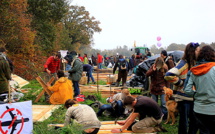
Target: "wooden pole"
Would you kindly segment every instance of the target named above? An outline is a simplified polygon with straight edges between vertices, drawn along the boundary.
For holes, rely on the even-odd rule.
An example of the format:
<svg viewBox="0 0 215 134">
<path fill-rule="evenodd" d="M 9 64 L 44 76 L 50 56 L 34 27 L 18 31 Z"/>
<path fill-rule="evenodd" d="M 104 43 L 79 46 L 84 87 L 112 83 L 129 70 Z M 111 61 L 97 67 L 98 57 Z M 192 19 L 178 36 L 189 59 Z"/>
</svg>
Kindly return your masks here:
<svg viewBox="0 0 215 134">
<path fill-rule="evenodd" d="M 10 81 L 8 79 L 8 90 L 9 88 L 8 97 L 8 102 L 11 103 L 12 102 L 11 98 L 11 94 Z"/>
<path fill-rule="evenodd" d="M 110 73 L 109 75 L 109 79 L 110 91 L 110 97 L 111 95 L 111 84 L 112 82 L 110 80 Z"/>
<path fill-rule="evenodd" d="M 99 85 L 98 84 L 99 84 L 98 80 L 99 82 L 99 71 L 100 69 L 98 67 L 97 71 L 97 93 L 99 93 Z"/>
</svg>

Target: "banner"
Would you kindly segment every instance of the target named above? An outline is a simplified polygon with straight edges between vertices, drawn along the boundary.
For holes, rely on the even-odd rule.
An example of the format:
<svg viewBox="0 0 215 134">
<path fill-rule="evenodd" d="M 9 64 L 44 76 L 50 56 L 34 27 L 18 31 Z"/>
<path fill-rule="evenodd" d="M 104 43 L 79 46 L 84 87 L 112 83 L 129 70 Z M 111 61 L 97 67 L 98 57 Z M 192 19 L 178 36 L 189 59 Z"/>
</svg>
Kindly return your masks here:
<svg viewBox="0 0 215 134">
<path fill-rule="evenodd" d="M 20 102 L 8 104 L 1 104 L 0 107 L 0 133 L 3 134 L 32 134 L 33 128 L 32 111 L 32 103 L 31 101 L 28 101 L 24 102 Z"/>
<path fill-rule="evenodd" d="M 58 51 L 60 52 L 62 57 L 65 57 L 67 54 L 68 50 L 62 50 Z"/>
</svg>

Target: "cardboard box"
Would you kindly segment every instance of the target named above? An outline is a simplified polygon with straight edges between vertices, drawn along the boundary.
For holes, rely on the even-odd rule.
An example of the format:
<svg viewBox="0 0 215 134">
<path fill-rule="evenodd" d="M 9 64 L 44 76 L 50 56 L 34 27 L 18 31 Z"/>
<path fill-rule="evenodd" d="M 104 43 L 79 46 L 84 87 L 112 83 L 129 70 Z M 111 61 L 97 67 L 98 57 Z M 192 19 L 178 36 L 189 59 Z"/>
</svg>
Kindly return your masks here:
<svg viewBox="0 0 215 134">
<path fill-rule="evenodd" d="M 115 82 L 116 82 L 116 75 L 107 75 L 106 80 L 107 80 L 107 84 L 111 84 Z"/>
<path fill-rule="evenodd" d="M 84 85 L 88 84 L 87 83 L 87 77 L 86 76 L 82 76 L 79 82 L 79 84 Z"/>
</svg>

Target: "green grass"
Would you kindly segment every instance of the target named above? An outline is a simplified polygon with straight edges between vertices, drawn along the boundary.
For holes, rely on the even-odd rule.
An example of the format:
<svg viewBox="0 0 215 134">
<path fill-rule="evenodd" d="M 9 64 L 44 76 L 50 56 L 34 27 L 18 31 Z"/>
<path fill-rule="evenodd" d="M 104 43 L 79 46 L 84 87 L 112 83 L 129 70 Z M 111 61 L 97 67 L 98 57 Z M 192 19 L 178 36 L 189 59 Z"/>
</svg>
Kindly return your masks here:
<svg viewBox="0 0 215 134">
<path fill-rule="evenodd" d="M 98 82 L 99 85 L 107 85 L 106 81 L 100 80 Z M 85 85 L 92 85 L 92 84 L 92 82 L 91 82 L 88 84 Z M 97 85 L 97 80 L 96 82 L 95 80 L 96 84 L 93 84 L 93 85 Z"/>
<path fill-rule="evenodd" d="M 36 134 L 77 134 L 82 133 L 80 129 L 79 128 L 81 127 L 76 125 L 78 124 L 73 124 L 72 126 L 66 127 L 61 130 L 56 130 L 52 127 L 48 127 L 47 125 L 50 124 L 60 124 L 64 123 L 65 116 L 66 110 L 62 105 L 61 107 L 52 112 L 52 116 L 49 117 L 49 118 L 42 122 L 35 122 L 34 125 L 33 133 Z M 30 100 L 32 100 L 33 104 L 44 104 L 48 105 L 47 101 L 46 103 L 45 101 L 45 97 L 42 97 L 39 101 L 38 103 L 34 103 L 34 99 L 35 100 L 37 95 L 42 89 L 41 85 L 35 80 L 33 80 L 29 82 L 31 83 L 21 88 L 24 89 L 29 88 L 29 92 L 25 94 L 24 98 L 21 99 L 21 101 Z M 168 132 L 159 132 L 159 134 L 176 134 L 178 131 L 178 127 L 177 129 L 178 123 L 178 117 L 175 125 L 171 126 L 170 123 L 165 125 L 163 120 L 162 125 Z M 98 100 L 103 103 L 106 104 L 106 98 L 102 98 L 101 94 L 94 93 L 93 95 L 95 95 L 97 99 Z M 102 121 L 106 121 L 115 120 L 115 118 L 113 117 L 101 116 L 103 117 L 99 117 L 99 120 Z M 81 102 L 81 104 L 86 104 L 88 105 L 94 102 L 95 101 L 88 100 L 83 101 L 85 102 Z M 106 82 L 104 81 L 99 81 L 99 85 L 106 85 Z M 83 93 L 86 97 L 88 95 L 92 95 L 92 93 L 85 92 Z M 96 113 L 98 109 L 95 109 Z M 135 89 L 130 89 L 133 90 Z"/>
<path fill-rule="evenodd" d="M 173 125 L 169 125 L 172 123 L 170 121 L 169 124 L 164 124 L 165 121 L 162 121 L 162 126 L 169 132 L 159 132 L 159 134 L 177 134 L 178 132 L 178 124 L 179 118 L 177 118 L 177 122 Z"/>
<path fill-rule="evenodd" d="M 35 122 L 34 125 L 33 133 L 36 134 L 82 134 L 81 126 L 77 124 L 73 123 L 73 124 L 67 127 L 65 127 L 61 129 L 57 129 L 57 130 L 53 127 L 48 127 L 48 124 L 63 124 L 64 122 L 66 110 L 63 105 L 57 109 L 56 110 L 52 112 L 52 114 L 49 118 L 42 122 Z"/>
<path fill-rule="evenodd" d="M 34 80 L 31 80 L 29 84 L 24 86 L 24 87 L 21 88 L 24 89 L 28 89 L 28 92 L 26 93 L 24 93 L 24 97 L 19 100 L 22 101 L 32 100 L 33 105 L 34 104 L 41 105 L 48 105 L 49 103 L 45 101 L 45 99 L 44 95 L 41 97 L 37 103 L 33 102 L 35 101 L 37 96 L 43 89 L 38 81 Z"/>
</svg>

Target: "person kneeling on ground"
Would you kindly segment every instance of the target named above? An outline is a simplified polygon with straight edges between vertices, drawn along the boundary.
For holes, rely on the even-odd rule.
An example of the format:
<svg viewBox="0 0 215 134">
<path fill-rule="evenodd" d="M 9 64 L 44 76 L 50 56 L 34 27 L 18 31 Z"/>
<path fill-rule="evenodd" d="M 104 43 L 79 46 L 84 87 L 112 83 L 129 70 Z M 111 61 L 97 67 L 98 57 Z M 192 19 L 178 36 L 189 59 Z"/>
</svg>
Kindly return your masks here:
<svg viewBox="0 0 215 134">
<path fill-rule="evenodd" d="M 162 131 L 160 124 L 162 121 L 163 115 L 161 109 L 157 103 L 152 99 L 148 97 L 144 96 L 139 96 L 136 98 L 135 98 L 131 96 L 126 96 L 124 100 L 124 105 L 129 108 L 133 108 L 133 111 L 128 118 L 124 121 L 120 121 L 116 122 L 120 125 L 123 125 L 121 129 L 112 129 L 111 133 L 119 133 L 126 129 L 130 127 L 132 128 L 132 132 L 137 133 L 150 133 L 155 132 Z M 139 121 L 137 122 L 135 122 L 135 118 L 136 118 L 139 117 Z"/>
<path fill-rule="evenodd" d="M 111 114 L 112 115 L 118 117 L 122 117 L 124 113 L 125 109 L 123 103 L 123 101 L 125 97 L 126 96 L 130 95 L 130 93 L 128 89 L 124 89 L 120 92 L 122 93 L 118 93 L 116 94 L 112 97 L 107 98 L 107 102 L 112 104 L 105 104 L 100 107 L 98 112 L 97 115 L 97 116 L 101 116 L 104 111 L 106 110 L 110 112 Z"/>
<path fill-rule="evenodd" d="M 83 126 L 83 130 L 88 134 L 97 134 L 100 128 L 101 124 L 97 117 L 95 112 L 94 111 L 90 106 L 83 104 L 77 104 L 75 100 L 69 99 L 65 102 L 65 106 L 67 109 L 67 113 L 66 111 L 64 126 L 66 126 L 70 124 L 71 122 L 71 118 L 79 124 Z"/>
<path fill-rule="evenodd" d="M 73 95 L 74 93 L 72 89 L 72 83 L 69 79 L 65 77 L 64 72 L 61 70 L 60 69 L 57 73 L 57 75 L 58 79 L 52 87 L 49 82 L 48 84 L 47 82 L 48 88 L 51 91 L 53 91 L 53 93 L 50 98 L 50 100 L 49 100 L 51 104 L 63 104 L 69 99 L 73 99 Z"/>
</svg>

